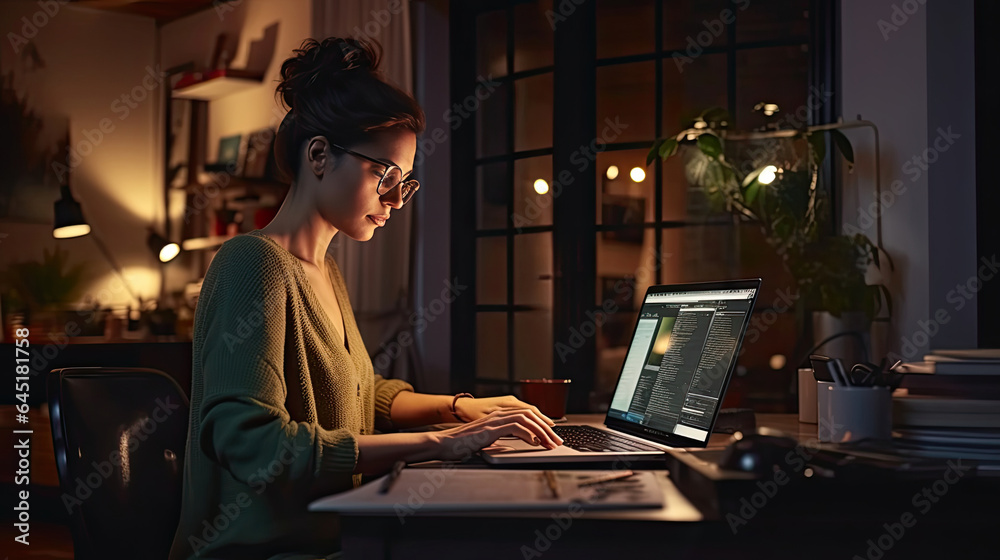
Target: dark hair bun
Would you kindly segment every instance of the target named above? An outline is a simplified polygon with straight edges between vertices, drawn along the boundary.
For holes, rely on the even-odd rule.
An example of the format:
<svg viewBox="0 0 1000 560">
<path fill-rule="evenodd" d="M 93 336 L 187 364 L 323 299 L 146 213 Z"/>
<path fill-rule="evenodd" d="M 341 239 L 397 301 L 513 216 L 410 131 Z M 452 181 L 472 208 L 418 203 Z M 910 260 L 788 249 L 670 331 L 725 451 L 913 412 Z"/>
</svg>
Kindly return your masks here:
<svg viewBox="0 0 1000 560">
<path fill-rule="evenodd" d="M 423 111 L 411 95 L 386 81 L 379 68 L 381 49 L 375 40 L 331 37 L 320 41 L 308 39 L 281 65 L 281 81 L 275 90 L 289 110 L 278 129 L 275 152 L 276 162 L 281 171 L 293 177 L 297 175 L 303 142 L 312 137 L 323 136 L 332 142 L 347 146 L 364 141 L 377 131 L 392 129 L 406 129 L 418 134 L 423 131 L 425 123 Z"/>
<path fill-rule="evenodd" d="M 329 37 L 320 42 L 312 38 L 306 39 L 299 48 L 294 51 L 295 55 L 284 61 L 281 68 L 281 81 L 276 89 L 287 107 L 294 109 L 299 95 L 313 88 L 324 88 L 334 86 L 345 78 L 345 74 L 367 73 L 379 75 L 379 65 L 381 53 L 377 43 L 370 42 L 364 39 Z"/>
</svg>

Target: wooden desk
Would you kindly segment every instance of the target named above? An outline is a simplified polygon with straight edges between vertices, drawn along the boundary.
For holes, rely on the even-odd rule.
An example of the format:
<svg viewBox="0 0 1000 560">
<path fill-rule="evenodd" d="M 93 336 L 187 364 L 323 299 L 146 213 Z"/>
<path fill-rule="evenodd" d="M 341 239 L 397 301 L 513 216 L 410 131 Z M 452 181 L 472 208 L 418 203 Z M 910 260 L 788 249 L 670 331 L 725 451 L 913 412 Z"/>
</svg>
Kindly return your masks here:
<svg viewBox="0 0 1000 560">
<path fill-rule="evenodd" d="M 564 513 L 477 513 L 393 516 L 346 515 L 339 518 L 345 558 L 412 559 L 432 558 L 529 559 L 650 558 L 866 558 L 875 559 L 939 557 L 993 558 L 993 535 L 1000 522 L 994 510 L 996 494 L 987 501 L 973 492 L 963 492 L 960 483 L 926 515 L 918 517 L 915 526 L 904 528 L 900 539 L 884 537 L 888 527 L 895 529 L 902 514 L 914 509 L 910 502 L 914 488 L 887 489 L 868 499 L 846 489 L 833 487 L 819 499 L 807 498 L 805 507 L 794 501 L 796 490 L 788 490 L 738 523 L 709 515 L 695 506 L 669 478 L 665 468 L 653 469 L 664 492 L 665 507 L 659 510 L 609 511 L 584 511 L 577 518 Z M 758 426 L 780 430 L 805 442 L 815 437 L 816 425 L 798 424 L 796 415 L 758 414 Z M 604 415 L 570 415 L 570 422 L 601 423 Z M 714 434 L 708 447 L 722 448 L 730 439 L 727 434 Z M 869 548 L 881 537 L 889 550 Z M 490 468 L 470 461 L 461 468 Z M 971 507 L 976 499 L 989 507 Z M 435 461 L 420 465 L 433 468 Z M 793 502 L 791 509 L 781 504 Z"/>
</svg>

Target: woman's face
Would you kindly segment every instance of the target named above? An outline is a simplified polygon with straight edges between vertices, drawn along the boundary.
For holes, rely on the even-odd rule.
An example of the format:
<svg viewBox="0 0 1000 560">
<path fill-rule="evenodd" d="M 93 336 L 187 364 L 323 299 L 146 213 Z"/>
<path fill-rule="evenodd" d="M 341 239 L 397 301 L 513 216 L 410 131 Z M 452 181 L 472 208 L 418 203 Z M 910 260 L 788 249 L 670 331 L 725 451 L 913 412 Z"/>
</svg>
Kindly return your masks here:
<svg viewBox="0 0 1000 560">
<path fill-rule="evenodd" d="M 327 221 L 350 238 L 360 241 L 366 241 L 372 238 L 375 230 L 385 225 L 393 210 L 398 210 L 402 205 L 400 188 L 395 188 L 381 196 L 377 192 L 379 181 L 387 167 L 331 147 L 327 154 L 328 162 L 319 186 L 318 199 L 319 211 Z M 369 142 L 344 147 L 373 159 L 396 164 L 402 171 L 404 180 L 410 180 L 416 148 L 415 134 L 407 130 L 387 130 L 375 133 Z"/>
</svg>

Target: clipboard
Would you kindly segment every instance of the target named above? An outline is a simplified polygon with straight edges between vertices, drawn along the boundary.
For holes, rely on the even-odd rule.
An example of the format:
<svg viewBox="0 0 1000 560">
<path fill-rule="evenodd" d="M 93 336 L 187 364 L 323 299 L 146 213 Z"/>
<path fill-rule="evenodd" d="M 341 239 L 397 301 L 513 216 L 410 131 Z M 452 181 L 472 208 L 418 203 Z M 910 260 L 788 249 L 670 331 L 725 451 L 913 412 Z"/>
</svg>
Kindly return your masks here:
<svg viewBox="0 0 1000 560">
<path fill-rule="evenodd" d="M 585 510 L 603 509 L 663 508 L 663 491 L 653 472 L 638 472 L 628 478 L 577 486 L 582 483 L 618 472 L 607 470 L 552 470 L 440 469 L 411 469 L 402 470 L 388 492 L 382 495 L 379 490 L 388 474 L 352 490 L 319 499 L 308 505 L 308 511 L 371 514 L 410 514 L 450 512 L 538 510 L 564 511 L 575 505 Z M 550 487 L 549 476 L 555 481 L 556 489 Z"/>
</svg>

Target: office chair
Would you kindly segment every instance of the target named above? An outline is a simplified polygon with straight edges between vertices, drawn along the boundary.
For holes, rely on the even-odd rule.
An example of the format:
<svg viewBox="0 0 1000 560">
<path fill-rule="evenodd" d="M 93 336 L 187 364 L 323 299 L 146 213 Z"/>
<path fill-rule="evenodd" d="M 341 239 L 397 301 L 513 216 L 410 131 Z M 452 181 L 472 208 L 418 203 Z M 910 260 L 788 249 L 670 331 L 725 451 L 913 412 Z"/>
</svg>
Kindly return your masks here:
<svg viewBox="0 0 1000 560">
<path fill-rule="evenodd" d="M 61 500 L 70 515 L 75 558 L 167 559 L 180 514 L 183 468 L 190 403 L 179 385 L 162 371 L 144 368 L 79 367 L 54 369 L 47 378 L 47 392 L 56 461 L 62 494 Z"/>
</svg>

